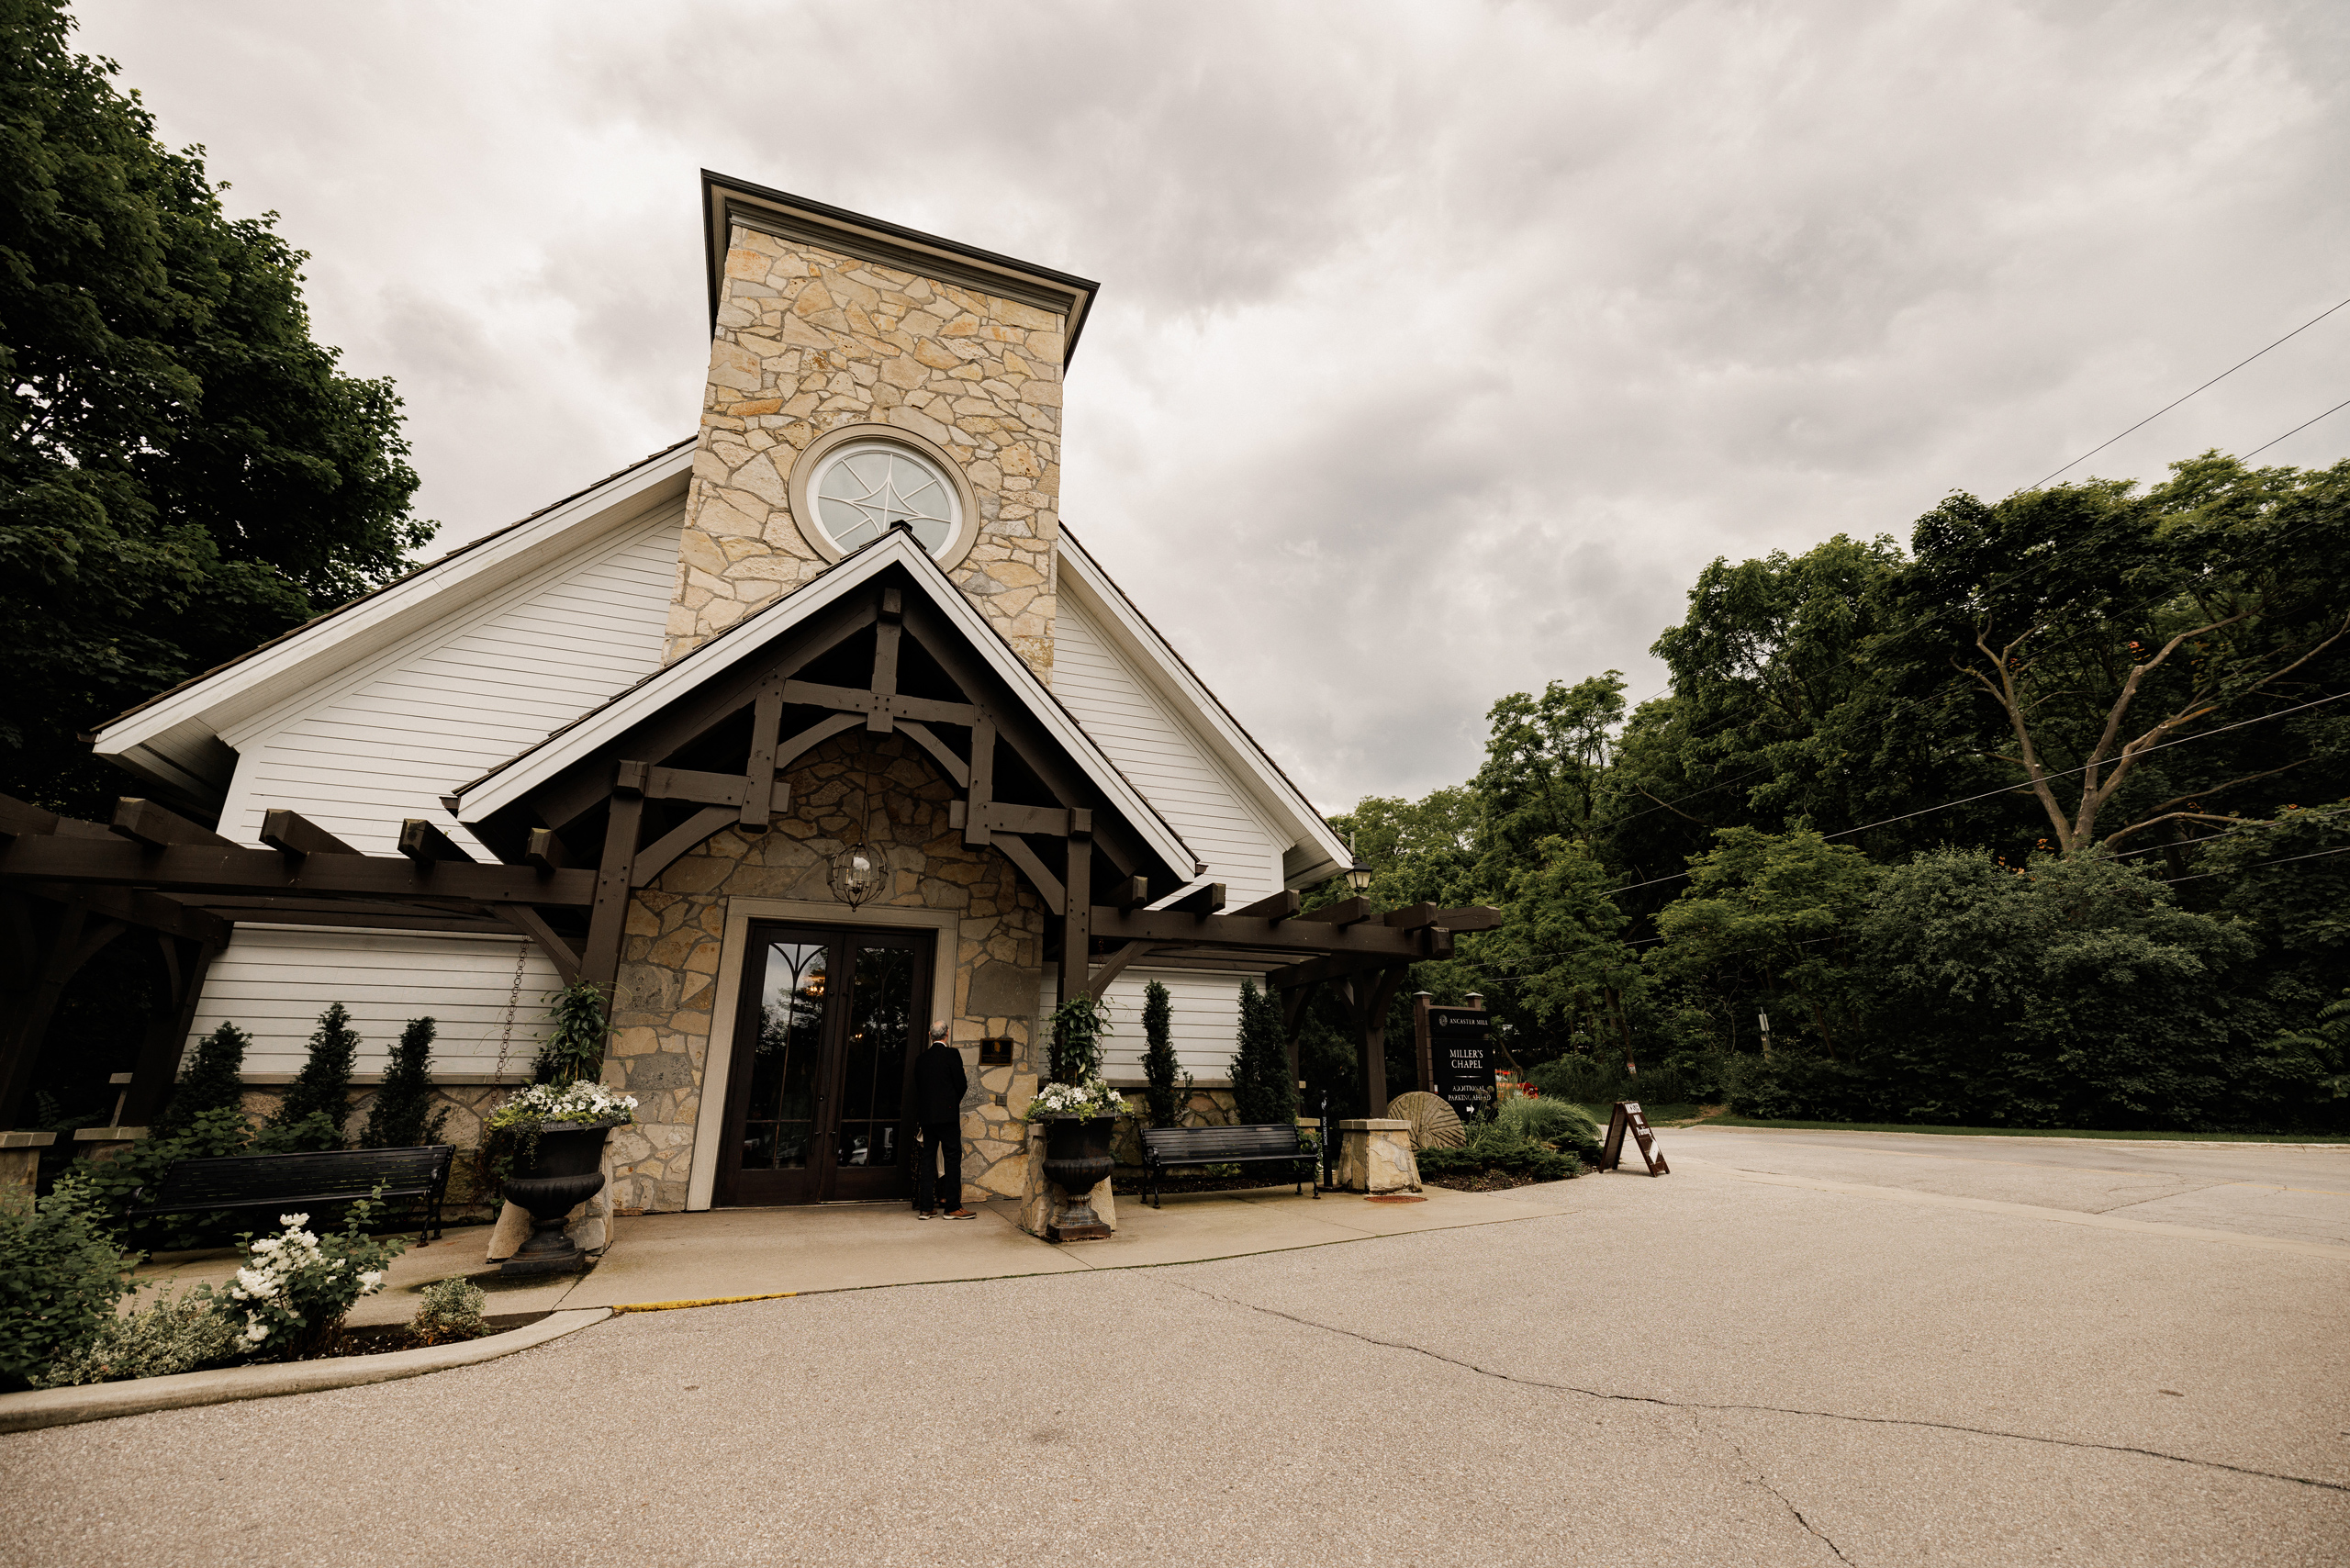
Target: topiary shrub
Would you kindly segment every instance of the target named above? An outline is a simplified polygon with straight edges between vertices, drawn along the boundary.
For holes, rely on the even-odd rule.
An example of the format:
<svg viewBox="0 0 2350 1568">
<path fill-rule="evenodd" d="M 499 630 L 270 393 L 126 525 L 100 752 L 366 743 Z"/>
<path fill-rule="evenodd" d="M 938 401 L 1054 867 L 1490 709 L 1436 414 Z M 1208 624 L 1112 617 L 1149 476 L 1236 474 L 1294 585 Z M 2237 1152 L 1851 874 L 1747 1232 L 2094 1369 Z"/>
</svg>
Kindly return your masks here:
<svg viewBox="0 0 2350 1568">
<path fill-rule="evenodd" d="M 277 1113 L 269 1120 L 257 1139 L 257 1152 L 274 1153 L 341 1148 L 345 1146 L 345 1127 L 351 1112 L 350 1088 L 360 1036 L 351 1027 L 348 1013 L 340 1002 L 325 1010 L 310 1040 L 305 1065 L 288 1088 Z"/>
<path fill-rule="evenodd" d="M 1144 1065 L 1151 1125 L 1156 1127 L 1173 1127 L 1180 1125 L 1182 1106 L 1193 1081 L 1191 1074 L 1182 1072 L 1171 1042 L 1171 998 L 1164 984 L 1154 980 L 1146 986 L 1142 1020 L 1146 1042 Z"/>
<path fill-rule="evenodd" d="M 249 1034 L 226 1020 L 198 1044 L 195 1058 L 174 1088 L 156 1129 L 159 1136 L 170 1136 L 185 1130 L 203 1113 L 225 1109 L 241 1111 L 243 1090 L 241 1066 L 251 1041 Z"/>
<path fill-rule="evenodd" d="M 1244 1125 L 1292 1125 L 1297 1115 L 1298 1093 L 1288 1056 L 1286 1034 L 1278 1000 L 1269 992 L 1260 991 L 1253 980 L 1241 982 L 1237 1047 L 1230 1068 L 1237 1123 Z"/>
<path fill-rule="evenodd" d="M 482 1287 L 460 1276 L 433 1282 L 421 1290 L 420 1305 L 409 1326 L 414 1343 L 420 1346 L 459 1342 L 482 1337 L 493 1331 L 481 1314 L 487 1298 Z"/>
<path fill-rule="evenodd" d="M 137 1258 L 120 1253 L 108 1231 L 106 1213 L 75 1172 L 68 1171 L 36 1206 L 14 1198 L 0 1205 L 0 1390 L 24 1390 L 59 1362 L 82 1351 L 95 1339 L 126 1290 Z"/>
<path fill-rule="evenodd" d="M 384 1081 L 371 1104 L 360 1142 L 363 1148 L 410 1148 L 438 1144 L 449 1115 L 448 1107 L 432 1107 L 433 1084 L 430 1070 L 430 1055 L 437 1026 L 431 1016 L 410 1020 L 392 1052 Z"/>
<path fill-rule="evenodd" d="M 600 1075 L 609 1030 L 605 994 L 599 987 L 583 980 L 547 995 L 549 1031 L 533 1062 L 533 1082 L 556 1087 L 597 1080 Z"/>
<path fill-rule="evenodd" d="M 1113 1031 L 1091 993 L 1080 992 L 1058 1003 L 1050 1019 L 1051 1041 L 1050 1081 L 1084 1086 L 1099 1080 L 1101 1069 L 1101 1038 Z"/>
</svg>

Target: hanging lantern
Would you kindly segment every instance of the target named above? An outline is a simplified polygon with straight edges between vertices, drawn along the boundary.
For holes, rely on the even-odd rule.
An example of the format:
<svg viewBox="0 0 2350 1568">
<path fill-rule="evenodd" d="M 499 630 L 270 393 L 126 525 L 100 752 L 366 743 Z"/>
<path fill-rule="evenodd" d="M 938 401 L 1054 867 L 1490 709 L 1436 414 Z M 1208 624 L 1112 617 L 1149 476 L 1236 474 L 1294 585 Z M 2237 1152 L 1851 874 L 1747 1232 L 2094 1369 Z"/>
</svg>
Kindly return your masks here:
<svg viewBox="0 0 2350 1568">
<path fill-rule="evenodd" d="M 828 879 L 834 896 L 853 908 L 859 907 L 881 890 L 888 874 L 887 868 L 878 854 L 868 844 L 856 844 L 845 847 L 832 858 Z"/>
</svg>

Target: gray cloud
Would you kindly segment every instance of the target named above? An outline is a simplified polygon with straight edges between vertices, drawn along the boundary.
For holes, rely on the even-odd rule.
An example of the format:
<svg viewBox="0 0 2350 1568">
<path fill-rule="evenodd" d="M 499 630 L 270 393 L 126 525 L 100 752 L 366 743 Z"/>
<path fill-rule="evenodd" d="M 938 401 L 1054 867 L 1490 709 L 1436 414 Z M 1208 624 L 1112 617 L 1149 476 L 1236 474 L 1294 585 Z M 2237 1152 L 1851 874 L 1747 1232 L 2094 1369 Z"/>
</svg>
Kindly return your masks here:
<svg viewBox="0 0 2350 1568">
<path fill-rule="evenodd" d="M 1662 683 L 1646 650 L 1705 560 L 1906 529 L 1950 487 L 1998 494 L 2031 482 L 2345 294 L 2345 37 L 2340 7 L 1955 4 L 1641 7 L 1540 5 L 441 6 L 354 8 L 89 0 L 82 47 L 119 58 L 173 141 L 204 141 L 238 212 L 278 208 L 309 267 L 318 325 L 357 371 L 400 380 L 431 511 L 458 543 L 691 429 L 707 333 L 693 170 L 704 164 L 1104 280 L 1070 384 L 1064 513 L 1225 699 L 1326 806 L 1456 780 L 1476 765 L 1484 708 L 1501 693 L 1618 666 L 1642 696 Z M 2249 450 L 2341 398 L 2348 311 L 2079 469 L 2141 477 L 2204 445 Z M 2262 461 L 2327 464 L 2350 448 L 2350 422 L 2296 436 Z"/>
</svg>

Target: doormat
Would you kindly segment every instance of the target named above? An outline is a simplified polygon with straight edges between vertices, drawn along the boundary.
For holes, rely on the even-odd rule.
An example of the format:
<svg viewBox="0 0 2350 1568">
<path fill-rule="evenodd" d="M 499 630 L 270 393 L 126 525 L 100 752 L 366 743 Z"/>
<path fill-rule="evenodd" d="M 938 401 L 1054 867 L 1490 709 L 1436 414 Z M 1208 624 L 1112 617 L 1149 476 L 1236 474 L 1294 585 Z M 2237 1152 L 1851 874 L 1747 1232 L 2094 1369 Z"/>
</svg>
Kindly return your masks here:
<svg viewBox="0 0 2350 1568">
<path fill-rule="evenodd" d="M 1427 1201 L 1424 1196 L 1401 1194 L 1376 1194 L 1367 1196 L 1364 1201 L 1374 1204 L 1415 1204 Z"/>
</svg>

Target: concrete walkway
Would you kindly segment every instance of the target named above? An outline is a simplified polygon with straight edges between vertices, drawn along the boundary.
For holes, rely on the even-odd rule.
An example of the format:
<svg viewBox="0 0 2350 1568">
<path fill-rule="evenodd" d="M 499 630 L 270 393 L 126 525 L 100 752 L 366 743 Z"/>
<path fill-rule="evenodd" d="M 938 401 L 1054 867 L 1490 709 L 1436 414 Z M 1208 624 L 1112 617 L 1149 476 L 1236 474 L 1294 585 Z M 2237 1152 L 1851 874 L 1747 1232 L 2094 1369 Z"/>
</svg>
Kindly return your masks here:
<svg viewBox="0 0 2350 1568">
<path fill-rule="evenodd" d="M 1526 1218 L 1529 1213 L 1562 1213 L 1571 1201 L 1572 1183 L 1555 1183 L 1503 1193 L 1475 1194 L 1430 1188 L 1420 1202 L 1368 1201 L 1354 1194 L 1298 1195 L 1286 1189 L 1167 1195 L 1162 1210 L 1121 1199 L 1118 1233 L 1106 1241 L 1054 1245 L 1017 1229 L 1017 1204 L 988 1203 L 971 1221 L 918 1220 L 903 1203 L 846 1204 L 798 1208 L 737 1209 L 623 1218 L 606 1259 L 588 1273 L 541 1282 L 503 1282 L 484 1263 L 487 1227 L 459 1228 L 396 1260 L 384 1292 L 357 1303 L 350 1321 L 360 1326 L 406 1321 L 423 1285 L 453 1275 L 476 1275 L 492 1295 L 486 1312 L 502 1314 L 834 1291 L 1181 1263 Z M 236 1270 L 236 1253 L 171 1254 L 141 1270 L 141 1279 L 177 1287 L 226 1281 Z"/>
<path fill-rule="evenodd" d="M 1060 1260 L 1059 1271 L 620 1316 L 539 1350 L 430 1378 L 0 1437 L 12 1558 L 53 1564 L 565 1564 L 1321 1562 L 1995 1565 L 2339 1564 L 2350 1541 L 2350 1255 L 2323 1238 L 2272 1235 L 2263 1214 L 2212 1210 L 2195 1226 L 2098 1212 L 2092 1188 L 2117 1174 L 2089 1160 L 2024 1177 L 1965 1153 L 1932 1171 L 1894 1150 L 1764 1148 L 1668 1133 L 1673 1176 L 1610 1175 L 1469 1203 L 1314 1211 L 1282 1196 L 1169 1203 L 1165 1226 L 1136 1223 L 1127 1254 L 1139 1262 L 1182 1224 L 1307 1240 L 1350 1231 L 1365 1240 L 1162 1267 L 1108 1269 L 968 1223 L 916 1222 L 910 1245 Z M 854 1280 L 853 1260 L 745 1234 L 735 1272 L 647 1267 L 646 1291 Z M 2236 1150 L 2229 1181 L 2287 1190 L 2308 1176 Z M 891 1220 L 842 1211 L 813 1219 L 845 1247 Z M 638 1225 L 649 1260 L 662 1228 L 721 1235 L 726 1215 Z M 1447 1210 L 1483 1223 L 1392 1231 L 1390 1215 Z M 2155 1175 L 2219 1175 L 2188 1151 Z"/>
</svg>

